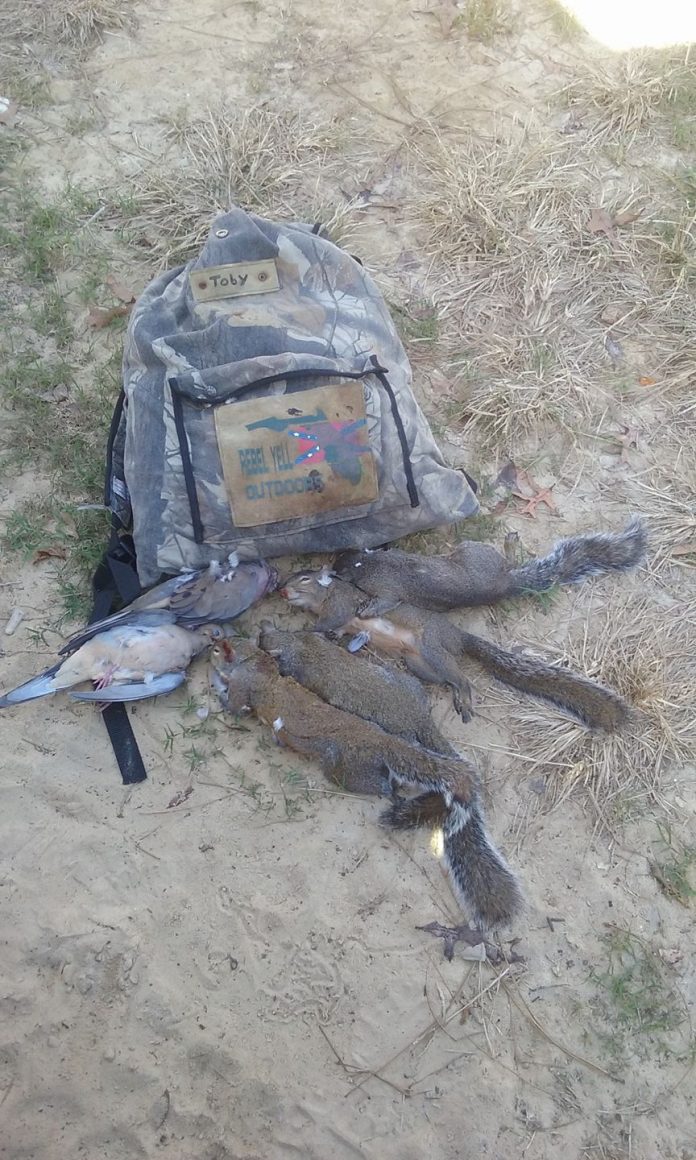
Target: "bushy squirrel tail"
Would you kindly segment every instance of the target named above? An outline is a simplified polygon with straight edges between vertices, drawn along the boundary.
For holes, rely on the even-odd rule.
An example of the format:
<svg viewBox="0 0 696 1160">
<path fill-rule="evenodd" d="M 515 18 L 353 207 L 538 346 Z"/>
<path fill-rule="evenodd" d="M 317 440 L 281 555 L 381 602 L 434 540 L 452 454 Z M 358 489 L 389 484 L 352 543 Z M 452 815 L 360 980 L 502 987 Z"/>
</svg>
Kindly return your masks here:
<svg viewBox="0 0 696 1160">
<path fill-rule="evenodd" d="M 637 566 L 645 556 L 647 548 L 647 535 L 644 522 L 638 517 L 633 517 L 623 532 L 581 535 L 560 540 L 548 555 L 532 560 L 508 573 L 513 586 L 508 595 L 514 596 L 548 590 L 556 585 L 577 583 L 592 575 L 625 571 Z"/>
<path fill-rule="evenodd" d="M 480 808 L 476 802 L 466 805 L 447 793 L 429 792 L 410 799 L 398 799 L 382 816 L 382 824 L 393 829 L 410 829 L 427 825 L 441 829 L 443 838 L 443 857 L 455 895 L 462 906 L 481 928 L 491 928 L 509 923 L 521 906 L 522 894 L 516 877 L 487 834 Z"/>
<path fill-rule="evenodd" d="M 584 676 L 529 655 L 504 649 L 492 642 L 468 633 L 460 632 L 457 639 L 462 654 L 474 659 L 498 680 L 525 693 L 550 702 L 566 710 L 591 728 L 598 728 L 608 732 L 614 732 L 623 726 L 630 717 L 630 707 L 616 691 L 595 682 Z"/>
</svg>

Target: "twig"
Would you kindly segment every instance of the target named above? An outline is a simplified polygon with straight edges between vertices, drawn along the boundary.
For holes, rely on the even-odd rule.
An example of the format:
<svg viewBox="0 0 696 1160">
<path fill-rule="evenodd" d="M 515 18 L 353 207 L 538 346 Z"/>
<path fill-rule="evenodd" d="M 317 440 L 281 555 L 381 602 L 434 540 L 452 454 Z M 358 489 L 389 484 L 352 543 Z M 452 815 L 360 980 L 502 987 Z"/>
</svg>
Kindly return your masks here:
<svg viewBox="0 0 696 1160">
<path fill-rule="evenodd" d="M 409 121 L 395 115 L 387 113 L 374 104 L 352 92 L 339 82 L 334 82 L 326 86 L 333 91 L 338 90 L 376 114 L 390 121 L 396 122 L 409 128 L 414 128 L 416 123 L 413 121 Z"/>
<path fill-rule="evenodd" d="M 433 1020 L 413 1039 L 377 1068 L 371 1071 L 358 1083 L 354 1085 L 348 1095 L 360 1089 L 372 1076 L 382 1079 L 381 1072 L 390 1065 L 404 1052 L 414 1047 L 424 1038 L 438 1029 L 443 1029 L 451 1021 L 473 1006 L 481 998 L 499 984 L 512 969 L 511 963 L 487 986 L 442 1021 Z M 461 988 L 468 977 L 469 972 L 458 989 L 457 994 L 461 991 Z"/>
<path fill-rule="evenodd" d="M 409 1090 L 400 1088 L 399 1086 L 382 1076 L 372 1072 L 367 1069 L 346 1063 L 335 1048 L 328 1035 L 321 1023 L 317 1022 L 317 1026 L 331 1050 L 336 1060 L 348 1076 L 352 1076 L 357 1073 L 364 1074 L 365 1080 L 372 1077 L 379 1080 L 396 1091 L 404 1097 L 409 1096 Z"/>
<path fill-rule="evenodd" d="M 551 1036 L 536 1017 L 522 997 L 514 994 L 511 988 L 504 987 L 510 1001 L 520 1011 L 527 1016 L 530 1021 L 544 1038 L 564 1054 L 586 1067 L 618 1083 L 624 1084 L 625 1081 L 592 1061 L 578 1054 Z"/>
</svg>

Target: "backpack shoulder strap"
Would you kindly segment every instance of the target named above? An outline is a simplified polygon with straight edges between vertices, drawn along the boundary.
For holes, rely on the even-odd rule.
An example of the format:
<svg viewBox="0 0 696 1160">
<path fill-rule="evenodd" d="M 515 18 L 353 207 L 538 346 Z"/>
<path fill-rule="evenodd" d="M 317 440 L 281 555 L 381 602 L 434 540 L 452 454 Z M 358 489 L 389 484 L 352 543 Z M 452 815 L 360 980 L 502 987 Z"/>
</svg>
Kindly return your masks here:
<svg viewBox="0 0 696 1160">
<path fill-rule="evenodd" d="M 109 615 L 114 609 L 114 603 L 127 604 L 141 593 L 136 566 L 136 555 L 132 536 L 112 510 L 110 538 L 107 549 L 92 578 L 93 607 L 88 623 L 92 623 Z M 104 708 L 102 715 L 120 771 L 123 783 L 127 785 L 145 781 L 147 774 L 125 705 L 121 703 L 112 703 Z M 109 508 L 114 442 L 124 408 L 124 392 L 121 391 L 113 415 L 107 447 L 104 504 Z"/>
</svg>

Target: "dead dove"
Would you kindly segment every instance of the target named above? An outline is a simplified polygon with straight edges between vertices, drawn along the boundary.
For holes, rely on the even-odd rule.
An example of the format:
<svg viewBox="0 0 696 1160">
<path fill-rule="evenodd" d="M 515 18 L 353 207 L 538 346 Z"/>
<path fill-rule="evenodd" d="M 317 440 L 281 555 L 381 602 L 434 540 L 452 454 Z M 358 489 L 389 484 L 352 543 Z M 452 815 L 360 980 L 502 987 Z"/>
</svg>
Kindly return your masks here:
<svg viewBox="0 0 696 1160">
<path fill-rule="evenodd" d="M 139 622 L 143 612 L 163 610 L 173 614 L 173 622 L 187 628 L 194 628 L 209 623 L 233 620 L 275 588 L 278 576 L 276 570 L 263 561 L 239 563 L 234 552 L 223 565 L 214 560 L 207 568 L 182 573 L 149 590 L 117 613 L 91 624 L 73 636 L 60 651 L 59 655 L 71 653 L 105 629 Z"/>
<path fill-rule="evenodd" d="M 189 661 L 214 640 L 219 640 L 225 635 L 220 625 L 212 624 L 189 630 L 178 625 L 172 612 L 161 610 L 140 613 L 137 619 L 99 632 L 75 650 L 64 660 L 0 698 L 0 708 L 44 697 L 91 680 L 95 687 L 93 691 L 73 693 L 71 699 L 102 702 L 134 701 L 170 692 L 184 682 Z"/>
</svg>

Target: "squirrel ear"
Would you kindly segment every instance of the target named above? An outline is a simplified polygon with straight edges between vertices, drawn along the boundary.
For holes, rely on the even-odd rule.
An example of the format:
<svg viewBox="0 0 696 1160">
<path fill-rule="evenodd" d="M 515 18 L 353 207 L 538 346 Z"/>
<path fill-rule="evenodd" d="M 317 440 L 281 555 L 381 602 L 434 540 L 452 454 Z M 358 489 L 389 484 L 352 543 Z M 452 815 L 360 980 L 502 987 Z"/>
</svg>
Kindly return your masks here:
<svg viewBox="0 0 696 1160">
<path fill-rule="evenodd" d="M 235 658 L 235 651 L 228 639 L 223 639 L 219 642 L 219 646 L 222 651 L 225 661 L 231 663 Z"/>
<path fill-rule="evenodd" d="M 332 570 L 330 566 L 325 564 L 322 568 L 317 579 L 318 584 L 323 587 L 327 587 L 331 585 L 336 574 Z"/>
</svg>

